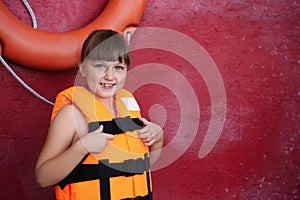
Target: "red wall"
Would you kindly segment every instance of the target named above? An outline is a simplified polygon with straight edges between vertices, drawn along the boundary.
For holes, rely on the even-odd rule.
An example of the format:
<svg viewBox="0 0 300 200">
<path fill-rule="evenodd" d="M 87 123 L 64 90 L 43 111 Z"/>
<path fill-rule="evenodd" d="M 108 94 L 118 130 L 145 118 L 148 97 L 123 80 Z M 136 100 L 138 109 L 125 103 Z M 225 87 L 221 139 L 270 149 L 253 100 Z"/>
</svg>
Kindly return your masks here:
<svg viewBox="0 0 300 200">
<path fill-rule="evenodd" d="M 219 117 L 212 114 L 212 91 L 219 86 L 211 87 L 203 70 L 200 73 L 189 59 L 168 51 L 156 49 L 145 49 L 132 52 L 134 70 L 143 64 L 152 63 L 161 70 L 163 64 L 182 76 L 184 81 L 170 80 L 164 85 L 156 81 L 143 85 L 134 92 L 141 105 L 144 115 L 160 122 L 165 120 L 166 145 L 173 145 L 165 155 L 172 157 L 172 153 L 183 151 L 183 155 L 163 168 L 153 171 L 154 195 L 156 199 L 300 199 L 300 193 L 300 154 L 299 146 L 300 142 L 300 111 L 299 107 L 300 91 L 300 55 L 299 1 L 243 1 L 173 0 L 167 1 L 149 0 L 140 27 L 166 28 L 185 35 L 187 39 L 179 40 L 174 49 L 182 49 L 185 45 L 185 41 L 193 41 L 204 48 L 213 60 L 208 66 L 215 67 L 220 76 L 217 82 L 225 88 L 227 101 L 222 103 L 226 112 L 226 119 L 220 137 L 207 156 L 199 158 L 199 151 L 205 140 L 212 118 Z M 46 135 L 51 111 L 51 106 L 36 98 L 26 90 L 0 65 L 1 94 L 0 99 L 0 150 L 0 199 L 54 199 L 53 188 L 39 188 L 34 180 L 34 165 Z M 48 0 L 49 1 L 29 1 L 36 14 L 39 29 L 54 32 L 61 32 L 74 30 L 87 24 L 99 14 L 106 3 L 90 0 L 72 2 Z M 37 71 L 14 65 L 14 70 L 33 88 L 52 101 L 60 90 L 73 85 L 77 70 L 55 73 Z M 30 25 L 30 17 L 20 1 L 4 0 L 4 4 L 10 9 L 12 13 L 26 23 Z M 129 77 L 130 84 L 135 84 L 136 79 L 142 81 L 150 77 L 154 78 L 150 65 L 139 77 Z M 146 38 L 136 36 L 138 42 L 149 41 L 149 37 L 155 37 L 162 43 L 168 39 L 165 34 L 162 38 L 148 34 Z M 187 147 L 186 140 L 196 127 L 196 135 Z M 168 78 L 170 74 L 162 71 L 156 73 L 158 78 Z M 182 86 L 181 90 L 172 90 L 174 85 L 180 89 L 181 83 L 189 83 L 190 87 Z M 179 126 L 185 122 L 184 130 L 178 133 Z M 185 96 L 190 88 L 195 96 Z M 197 102 L 196 106 L 189 98 L 195 98 Z M 198 108 L 202 115 L 194 115 Z M 198 60 L 203 59 L 203 53 Z"/>
</svg>

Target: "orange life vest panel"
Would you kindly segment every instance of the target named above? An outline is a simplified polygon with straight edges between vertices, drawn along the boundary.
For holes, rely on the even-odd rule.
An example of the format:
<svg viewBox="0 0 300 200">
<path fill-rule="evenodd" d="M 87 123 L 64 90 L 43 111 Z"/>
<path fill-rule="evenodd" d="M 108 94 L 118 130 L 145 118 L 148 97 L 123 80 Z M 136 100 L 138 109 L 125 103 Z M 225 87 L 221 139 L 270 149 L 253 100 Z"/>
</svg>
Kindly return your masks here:
<svg viewBox="0 0 300 200">
<path fill-rule="evenodd" d="M 116 94 L 114 99 L 118 118 L 114 118 L 108 110 L 96 97 L 83 87 L 77 86 L 65 90 L 58 94 L 55 103 L 52 113 L 51 122 L 59 110 L 66 105 L 73 104 L 77 106 L 86 117 L 89 127 L 89 132 L 96 130 L 103 123 L 105 133 L 114 134 L 114 139 L 108 141 L 108 144 L 102 152 L 98 154 L 88 154 L 75 168 L 67 177 L 55 186 L 56 198 L 59 200 L 100 200 L 139 199 L 152 199 L 152 190 L 149 166 L 149 149 L 143 143 L 137 134 L 136 130 L 142 128 L 141 122 L 137 119 L 140 115 L 139 107 L 135 99 L 131 93 L 126 90 L 122 89 Z"/>
</svg>

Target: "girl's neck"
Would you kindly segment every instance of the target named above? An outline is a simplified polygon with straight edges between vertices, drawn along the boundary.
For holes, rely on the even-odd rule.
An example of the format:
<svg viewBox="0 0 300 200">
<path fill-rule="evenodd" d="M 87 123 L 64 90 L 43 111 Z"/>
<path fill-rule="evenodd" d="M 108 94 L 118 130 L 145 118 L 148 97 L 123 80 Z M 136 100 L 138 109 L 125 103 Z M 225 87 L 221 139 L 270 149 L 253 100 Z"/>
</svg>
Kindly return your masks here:
<svg viewBox="0 0 300 200">
<path fill-rule="evenodd" d="M 110 97 L 112 98 L 98 98 L 101 103 L 105 106 L 114 118 L 115 118 L 117 114 L 116 115 L 116 110 L 114 97 Z"/>
</svg>

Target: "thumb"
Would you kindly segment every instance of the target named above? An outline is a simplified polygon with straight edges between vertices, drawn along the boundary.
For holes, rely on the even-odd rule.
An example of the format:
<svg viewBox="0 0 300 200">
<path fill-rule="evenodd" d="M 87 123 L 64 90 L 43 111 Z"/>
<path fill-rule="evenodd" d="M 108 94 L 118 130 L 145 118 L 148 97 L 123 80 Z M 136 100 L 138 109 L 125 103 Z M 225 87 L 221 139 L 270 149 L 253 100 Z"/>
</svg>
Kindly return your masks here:
<svg viewBox="0 0 300 200">
<path fill-rule="evenodd" d="M 102 133 L 104 128 L 103 125 L 100 125 L 100 126 L 97 131 L 98 132 Z"/>
<path fill-rule="evenodd" d="M 143 125 L 148 125 L 152 122 L 150 122 L 145 118 L 141 117 L 137 118 L 145 124 Z"/>
<path fill-rule="evenodd" d="M 104 137 L 107 139 L 114 139 L 114 135 L 105 133 L 103 133 Z"/>
</svg>

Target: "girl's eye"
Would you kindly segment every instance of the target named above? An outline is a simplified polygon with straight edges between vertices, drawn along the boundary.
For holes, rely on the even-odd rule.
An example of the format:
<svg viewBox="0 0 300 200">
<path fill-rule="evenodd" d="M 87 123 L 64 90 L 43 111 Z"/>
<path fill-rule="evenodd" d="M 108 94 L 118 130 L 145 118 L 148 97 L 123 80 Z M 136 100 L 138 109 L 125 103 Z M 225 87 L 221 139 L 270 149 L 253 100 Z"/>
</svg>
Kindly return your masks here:
<svg viewBox="0 0 300 200">
<path fill-rule="evenodd" d="M 95 64 L 95 67 L 100 69 L 104 69 L 106 67 L 102 64 Z"/>
<path fill-rule="evenodd" d="M 115 69 L 118 71 L 121 71 L 125 69 L 125 67 L 123 66 L 118 66 L 120 65 L 116 66 L 115 65 Z"/>
</svg>

